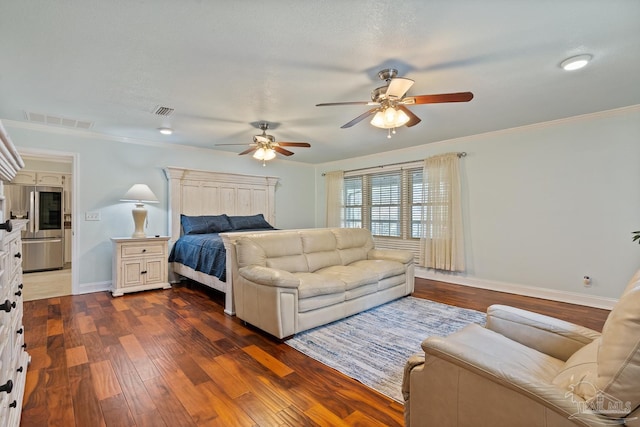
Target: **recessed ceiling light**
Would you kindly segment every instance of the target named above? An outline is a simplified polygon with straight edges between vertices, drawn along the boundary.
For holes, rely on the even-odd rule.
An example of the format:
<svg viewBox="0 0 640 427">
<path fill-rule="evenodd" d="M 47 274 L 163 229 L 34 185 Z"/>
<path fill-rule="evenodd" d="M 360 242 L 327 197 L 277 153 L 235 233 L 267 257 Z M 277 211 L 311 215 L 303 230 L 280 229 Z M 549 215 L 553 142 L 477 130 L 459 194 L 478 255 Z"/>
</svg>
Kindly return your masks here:
<svg viewBox="0 0 640 427">
<path fill-rule="evenodd" d="M 584 54 L 572 57 L 571 57 L 564 60 L 560 65 L 564 70 L 568 71 L 572 71 L 580 69 L 586 66 L 592 58 L 592 55 L 588 54 Z"/>
<path fill-rule="evenodd" d="M 164 135 L 171 135 L 173 133 L 173 129 L 165 127 L 161 127 L 160 129 L 159 127 L 159 132 Z"/>
</svg>

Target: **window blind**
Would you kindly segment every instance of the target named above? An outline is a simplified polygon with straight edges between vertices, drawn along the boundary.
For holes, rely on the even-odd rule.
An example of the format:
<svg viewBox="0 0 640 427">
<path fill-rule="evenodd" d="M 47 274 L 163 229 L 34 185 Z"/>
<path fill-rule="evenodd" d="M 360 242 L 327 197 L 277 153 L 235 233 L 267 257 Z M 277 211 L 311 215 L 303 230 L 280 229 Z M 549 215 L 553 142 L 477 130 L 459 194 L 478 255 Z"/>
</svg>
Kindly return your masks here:
<svg viewBox="0 0 640 427">
<path fill-rule="evenodd" d="M 344 226 L 354 228 L 366 228 L 371 230 L 376 246 L 382 248 L 411 250 L 418 259 L 420 251 L 419 242 L 422 231 L 421 218 L 424 213 L 424 203 L 422 177 L 422 167 L 401 168 L 393 170 L 365 172 L 344 177 Z"/>
</svg>

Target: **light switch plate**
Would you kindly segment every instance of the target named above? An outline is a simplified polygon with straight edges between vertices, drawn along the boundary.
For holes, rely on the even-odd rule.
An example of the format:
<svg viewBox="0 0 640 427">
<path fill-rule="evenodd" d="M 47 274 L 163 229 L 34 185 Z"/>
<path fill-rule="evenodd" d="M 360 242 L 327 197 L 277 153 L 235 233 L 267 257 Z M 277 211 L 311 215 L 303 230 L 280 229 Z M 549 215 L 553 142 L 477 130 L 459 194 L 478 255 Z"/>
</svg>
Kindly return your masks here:
<svg viewBox="0 0 640 427">
<path fill-rule="evenodd" d="M 96 211 L 93 211 L 89 212 L 85 212 L 85 221 L 100 221 L 100 212 Z"/>
</svg>

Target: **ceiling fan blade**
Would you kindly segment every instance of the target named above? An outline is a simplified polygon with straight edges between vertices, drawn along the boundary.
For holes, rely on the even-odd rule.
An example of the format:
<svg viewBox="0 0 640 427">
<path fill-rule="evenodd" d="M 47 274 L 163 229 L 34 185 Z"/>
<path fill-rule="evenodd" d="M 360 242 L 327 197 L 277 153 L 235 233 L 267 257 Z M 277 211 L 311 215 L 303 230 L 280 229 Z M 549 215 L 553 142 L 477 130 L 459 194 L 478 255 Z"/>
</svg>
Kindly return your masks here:
<svg viewBox="0 0 640 427">
<path fill-rule="evenodd" d="M 467 102 L 473 99 L 474 95 L 470 92 L 461 92 L 457 93 L 438 94 L 430 95 L 420 95 L 409 97 L 403 98 L 402 103 L 407 105 L 416 104 L 444 103 L 453 102 Z"/>
<path fill-rule="evenodd" d="M 369 105 L 370 101 L 354 101 L 352 102 L 342 102 L 324 103 L 316 104 L 316 106 L 327 106 L 346 105 Z"/>
<path fill-rule="evenodd" d="M 247 145 L 253 145 L 255 144 L 241 143 L 227 143 L 223 144 L 213 144 L 216 146 L 230 146 Z"/>
<path fill-rule="evenodd" d="M 241 155 L 248 154 L 252 152 L 257 150 L 258 149 L 257 145 L 256 147 L 252 147 L 238 154 Z"/>
<path fill-rule="evenodd" d="M 409 121 L 404 126 L 411 127 L 421 122 L 421 119 L 417 116 L 409 109 L 403 105 L 397 105 L 397 108 L 403 111 L 408 117 L 409 115 Z"/>
<path fill-rule="evenodd" d="M 273 146 L 272 148 L 279 153 L 284 155 L 286 156 L 290 156 L 294 154 L 294 153 L 290 151 L 285 149 L 278 146 Z"/>
<path fill-rule="evenodd" d="M 386 96 L 389 97 L 401 98 L 409 89 L 414 83 L 414 81 L 410 79 L 406 78 L 396 77 L 397 78 L 392 78 L 389 84 L 388 88 L 386 92 Z"/>
<path fill-rule="evenodd" d="M 307 147 L 307 148 L 311 146 L 309 143 L 301 142 L 277 142 L 277 145 L 280 146 L 302 147 Z"/>
<path fill-rule="evenodd" d="M 378 107 L 371 109 L 364 113 L 347 123 L 340 127 L 343 128 L 348 128 L 358 123 L 368 117 L 374 114 L 378 109 Z"/>
</svg>

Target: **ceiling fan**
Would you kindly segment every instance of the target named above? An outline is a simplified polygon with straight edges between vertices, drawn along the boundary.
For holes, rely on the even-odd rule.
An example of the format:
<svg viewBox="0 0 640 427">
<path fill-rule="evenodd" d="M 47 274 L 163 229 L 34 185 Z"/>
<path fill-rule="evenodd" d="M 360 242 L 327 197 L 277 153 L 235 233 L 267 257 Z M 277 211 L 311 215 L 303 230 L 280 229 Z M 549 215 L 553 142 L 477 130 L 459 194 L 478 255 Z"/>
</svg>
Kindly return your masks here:
<svg viewBox="0 0 640 427">
<path fill-rule="evenodd" d="M 382 70 L 377 74 L 380 79 L 386 81 L 386 85 L 374 89 L 371 93 L 371 101 L 337 102 L 316 104 L 316 106 L 357 105 L 368 105 L 374 107 L 340 127 L 348 128 L 373 115 L 371 125 L 389 130 L 388 139 L 394 133 L 396 128 L 404 125 L 408 127 L 414 126 L 422 120 L 405 106 L 409 105 L 457 102 L 467 102 L 473 99 L 473 93 L 465 92 L 425 95 L 406 96 L 407 92 L 415 82 L 410 79 L 397 76 L 399 70 L 391 68 Z"/>
<path fill-rule="evenodd" d="M 282 147 L 310 147 L 310 144 L 305 142 L 276 142 L 275 137 L 266 133 L 269 127 L 269 123 L 265 122 L 260 122 L 258 126 L 262 130 L 262 134 L 253 136 L 253 142 L 249 144 L 249 148 L 239 153 L 240 156 L 254 152 L 253 157 L 262 161 L 264 166 L 266 161 L 274 159 L 277 153 L 287 156 L 293 155 L 294 153 Z M 216 144 L 216 146 L 235 145 L 248 145 L 246 144 Z"/>
</svg>

